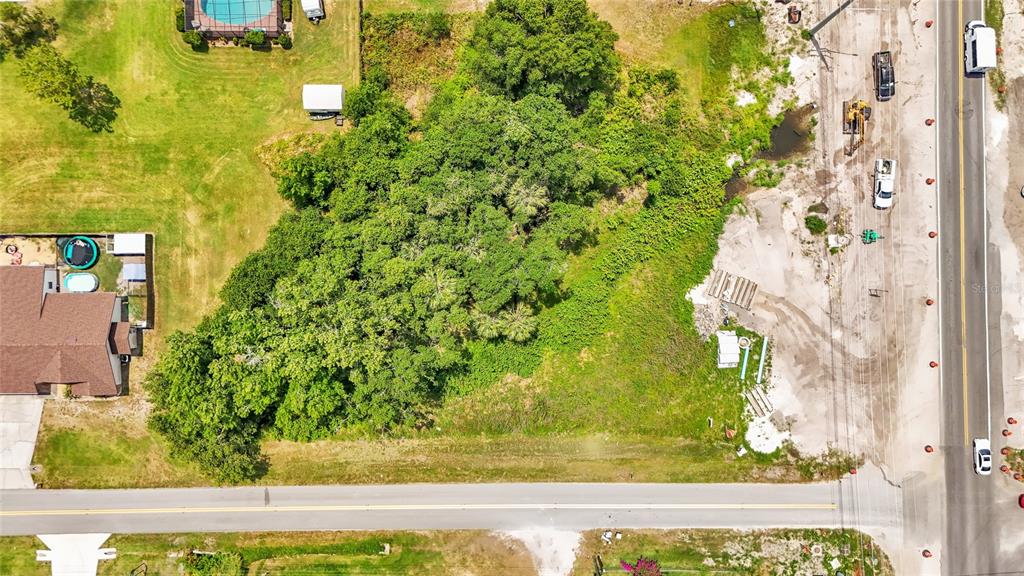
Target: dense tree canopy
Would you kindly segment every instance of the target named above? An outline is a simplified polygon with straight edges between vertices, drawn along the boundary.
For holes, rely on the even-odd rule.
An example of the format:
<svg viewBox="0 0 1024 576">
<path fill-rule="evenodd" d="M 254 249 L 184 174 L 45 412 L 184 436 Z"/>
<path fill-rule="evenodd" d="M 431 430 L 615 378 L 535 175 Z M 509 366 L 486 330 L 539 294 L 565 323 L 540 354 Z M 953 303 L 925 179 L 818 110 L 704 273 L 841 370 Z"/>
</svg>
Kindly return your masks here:
<svg viewBox="0 0 1024 576">
<path fill-rule="evenodd" d="M 264 435 L 299 440 L 322 438 L 343 430 L 378 433 L 430 424 L 430 412 L 452 379 L 464 373 L 475 344 L 532 342 L 538 332 L 538 312 L 571 294 L 562 283 L 569 255 L 593 239 L 592 204 L 624 187 L 646 183 L 652 202 L 666 201 L 670 207 L 648 218 L 659 223 L 711 218 L 722 204 L 721 183 L 726 177 L 723 130 L 711 120 L 689 115 L 681 106 L 675 73 L 637 69 L 624 78 L 625 87 L 612 93 L 619 64 L 612 48 L 615 34 L 578 0 L 495 0 L 478 23 L 470 58 L 477 79 L 458 77 L 442 86 L 418 122 L 388 92 L 387 79 L 374 74 L 345 106 L 358 122 L 350 132 L 329 139 L 323 149 L 297 154 L 281 166 L 278 191 L 295 206 L 269 234 L 266 246 L 237 265 L 221 292 L 223 306 L 192 332 L 175 334 L 146 383 L 154 403 L 152 426 L 170 439 L 173 449 L 224 482 L 252 478 L 262 471 L 258 442 Z M 628 248 L 607 253 L 600 262 L 601 283 L 620 277 L 624 268 L 648 255 L 643 237 Z M 598 330 L 604 311 L 587 308 L 594 300 L 583 294 L 567 313 L 581 320 L 575 331 Z M 549 332 L 547 343 L 572 338 L 571 332 Z M 503 71 L 517 71 L 520 80 L 494 82 Z M 547 48 L 560 53 L 556 59 L 541 55 Z M 683 205 L 692 213 L 679 219 Z"/>
<path fill-rule="evenodd" d="M 485 17 L 478 22 L 467 53 L 467 63 L 485 89 L 495 90 L 516 99 L 532 93 L 555 96 L 573 111 L 583 110 L 592 92 L 609 92 L 615 84 L 621 61 L 613 49 L 618 35 L 588 7 L 585 0 L 495 0 L 488 5 Z"/>
</svg>

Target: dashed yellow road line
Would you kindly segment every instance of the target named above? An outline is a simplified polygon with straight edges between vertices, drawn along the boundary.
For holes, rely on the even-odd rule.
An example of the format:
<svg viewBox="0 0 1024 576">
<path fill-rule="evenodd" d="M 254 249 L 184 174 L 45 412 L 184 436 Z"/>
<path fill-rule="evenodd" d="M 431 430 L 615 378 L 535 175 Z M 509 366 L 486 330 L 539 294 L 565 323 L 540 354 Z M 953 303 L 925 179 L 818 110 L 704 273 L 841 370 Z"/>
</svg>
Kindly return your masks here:
<svg viewBox="0 0 1024 576">
<path fill-rule="evenodd" d="M 966 292 L 965 259 L 965 197 L 963 112 L 964 108 L 964 73 L 958 73 L 958 136 L 959 158 L 959 200 L 960 254 L 960 293 L 962 368 L 963 420 L 964 445 L 968 445 L 969 435 L 969 393 L 967 337 Z M 963 0 L 958 0 L 958 32 L 964 29 L 963 18 Z"/>
<path fill-rule="evenodd" d="M 736 510 L 834 510 L 839 507 L 834 503 L 725 503 L 651 504 L 645 503 L 623 504 L 514 504 L 407 504 L 252 506 L 142 508 L 72 509 L 0 511 L 0 517 L 68 516 L 131 515 L 162 514 L 262 513 L 315 512 L 364 512 L 387 511 L 458 511 L 481 510 L 487 511 L 518 510 Z"/>
</svg>

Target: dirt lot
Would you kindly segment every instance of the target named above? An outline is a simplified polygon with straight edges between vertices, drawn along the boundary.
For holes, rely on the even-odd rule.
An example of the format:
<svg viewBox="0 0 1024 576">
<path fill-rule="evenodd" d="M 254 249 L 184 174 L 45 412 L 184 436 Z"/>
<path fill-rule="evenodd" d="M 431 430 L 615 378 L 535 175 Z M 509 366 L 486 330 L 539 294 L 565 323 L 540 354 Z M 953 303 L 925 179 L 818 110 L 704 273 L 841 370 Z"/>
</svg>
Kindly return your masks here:
<svg viewBox="0 0 1024 576">
<path fill-rule="evenodd" d="M 817 103 L 819 109 L 812 152 L 801 162 L 786 167 L 787 175 L 777 187 L 750 192 L 726 225 L 714 267 L 749 278 L 760 285 L 750 311 L 733 310 L 742 324 L 773 338 L 772 387 L 769 398 L 800 450 L 816 454 L 831 446 L 865 457 L 868 466 L 878 466 L 888 479 L 902 479 L 937 466 L 918 448 L 937 437 L 938 376 L 927 364 L 937 356 L 937 313 L 924 302 L 936 293 L 936 244 L 926 233 L 937 225 L 935 190 L 923 182 L 935 169 L 935 133 L 923 122 L 934 115 L 935 38 L 923 25 L 933 7 L 909 1 L 864 0 L 853 5 L 817 34 L 829 67 L 825 67 L 807 42 L 796 47 L 790 65 L 797 104 Z M 863 145 L 850 156 L 843 153 L 850 137 L 841 133 L 842 101 L 857 98 L 867 100 L 873 109 Z M 892 210 L 874 210 L 871 200 L 873 162 L 877 158 L 897 159 L 897 199 Z M 873 94 L 871 55 L 878 50 L 892 51 L 898 80 L 896 98 L 878 103 Z M 811 205 L 819 211 L 827 206 L 828 233 L 846 237 L 847 245 L 830 251 L 824 235 L 814 236 L 803 223 Z M 904 532 L 885 535 L 890 550 L 905 549 L 932 538 L 930 526 L 908 526 Z M 898 569 L 924 574 L 911 553 L 892 558 Z M 818 22 L 821 6 L 834 7 L 832 2 L 802 5 L 808 25 Z M 876 243 L 864 246 L 858 237 L 863 229 L 873 229 L 884 237 Z M 932 498 L 925 489 L 905 485 L 904 499 Z M 774 26 L 778 48 L 787 51 L 790 40 Z M 771 4 L 767 18 L 782 18 L 783 7 Z"/>
</svg>

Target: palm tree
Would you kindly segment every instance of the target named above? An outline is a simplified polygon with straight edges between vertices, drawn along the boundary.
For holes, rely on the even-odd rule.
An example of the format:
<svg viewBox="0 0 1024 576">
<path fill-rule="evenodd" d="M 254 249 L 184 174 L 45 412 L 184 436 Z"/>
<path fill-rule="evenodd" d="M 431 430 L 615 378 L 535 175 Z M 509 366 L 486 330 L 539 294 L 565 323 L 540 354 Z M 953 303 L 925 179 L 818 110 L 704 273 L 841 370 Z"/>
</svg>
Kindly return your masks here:
<svg viewBox="0 0 1024 576">
<path fill-rule="evenodd" d="M 530 306 L 522 302 L 517 302 L 513 308 L 502 312 L 500 318 L 504 335 L 510 340 L 516 342 L 522 342 L 531 338 L 537 329 L 537 321 Z"/>
<path fill-rule="evenodd" d="M 548 190 L 545 186 L 525 184 L 520 180 L 515 182 L 507 192 L 505 201 L 514 222 L 521 227 L 525 227 L 534 220 L 538 213 L 548 206 Z"/>
</svg>

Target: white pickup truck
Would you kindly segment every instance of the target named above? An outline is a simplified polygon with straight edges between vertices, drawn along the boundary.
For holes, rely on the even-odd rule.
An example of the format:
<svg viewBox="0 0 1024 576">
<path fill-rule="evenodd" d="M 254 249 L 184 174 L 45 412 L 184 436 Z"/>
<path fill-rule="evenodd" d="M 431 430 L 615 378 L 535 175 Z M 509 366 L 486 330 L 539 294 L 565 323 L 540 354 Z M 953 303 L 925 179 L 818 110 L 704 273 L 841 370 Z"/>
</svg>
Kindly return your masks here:
<svg viewBox="0 0 1024 576">
<path fill-rule="evenodd" d="M 873 206 L 877 209 L 886 209 L 892 207 L 895 190 L 895 183 L 896 161 L 889 159 L 876 159 L 874 174 L 874 195 Z"/>
</svg>

